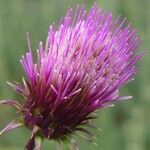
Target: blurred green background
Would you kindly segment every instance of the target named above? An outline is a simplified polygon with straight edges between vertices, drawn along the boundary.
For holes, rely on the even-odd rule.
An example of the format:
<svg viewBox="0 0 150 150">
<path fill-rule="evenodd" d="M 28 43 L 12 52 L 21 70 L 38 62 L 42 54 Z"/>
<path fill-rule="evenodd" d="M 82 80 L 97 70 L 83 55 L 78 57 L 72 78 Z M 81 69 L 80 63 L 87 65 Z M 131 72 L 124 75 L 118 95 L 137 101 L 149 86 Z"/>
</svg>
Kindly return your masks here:
<svg viewBox="0 0 150 150">
<path fill-rule="evenodd" d="M 14 98 L 21 102 L 21 98 L 16 95 L 8 86 L 5 81 L 21 81 L 21 79 L 24 74 L 20 64 L 19 65 L 19 60 L 23 54 L 27 51 L 26 37 L 26 32 L 30 33 L 31 42 L 34 49 L 36 49 L 40 40 L 45 41 L 49 26 L 54 21 L 57 25 L 59 20 L 65 13 L 69 5 L 74 6 L 78 3 L 84 3 L 87 9 L 93 4 L 94 0 L 71 0 L 0 0 L 0 99 L 9 98 Z M 115 107 L 99 111 L 99 119 L 95 120 L 97 126 L 101 128 L 104 131 L 98 132 L 93 130 L 93 133 L 97 136 L 98 140 L 96 142 L 98 146 L 93 145 L 80 139 L 78 142 L 80 149 L 93 150 L 150 150 L 150 54 L 148 50 L 145 56 L 139 63 L 139 73 L 136 77 L 136 80 L 121 89 L 121 95 L 133 95 L 134 99 L 130 101 L 126 101 L 115 105 Z M 140 50 L 150 48 L 150 0 L 97 0 L 97 3 L 106 10 L 113 12 L 114 18 L 121 13 L 123 17 L 127 16 L 128 22 L 132 22 L 132 26 L 138 29 L 138 32 L 143 40 Z M 21 128 L 10 133 L 0 136 L 0 150 L 22 150 L 26 142 L 30 135 L 30 133 L 27 129 Z M 6 106 L 0 106 L 0 127 L 3 127 L 5 124 L 16 116 L 15 110 Z M 55 149 L 55 145 L 54 142 L 45 141 L 43 145 L 43 150 Z"/>
</svg>

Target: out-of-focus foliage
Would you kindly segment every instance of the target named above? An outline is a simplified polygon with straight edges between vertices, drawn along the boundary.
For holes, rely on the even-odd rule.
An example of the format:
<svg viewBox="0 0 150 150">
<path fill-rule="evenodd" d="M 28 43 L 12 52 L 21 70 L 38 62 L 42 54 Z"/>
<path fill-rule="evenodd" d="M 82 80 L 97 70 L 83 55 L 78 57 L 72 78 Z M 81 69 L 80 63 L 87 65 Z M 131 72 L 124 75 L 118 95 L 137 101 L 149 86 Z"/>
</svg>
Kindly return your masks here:
<svg viewBox="0 0 150 150">
<path fill-rule="evenodd" d="M 45 41 L 49 25 L 53 23 L 53 21 L 58 24 L 59 20 L 65 13 L 69 5 L 74 7 L 77 3 L 83 3 L 88 8 L 93 4 L 94 0 L 52 0 L 0 0 L 0 99 L 9 98 L 14 98 L 21 102 L 22 99 L 15 94 L 7 85 L 5 81 L 21 81 L 23 73 L 19 60 L 22 54 L 23 54 L 27 51 L 26 36 L 25 38 L 26 32 L 29 32 L 33 49 L 37 48 L 39 41 Z M 118 104 L 113 108 L 105 109 L 98 112 L 99 119 L 95 120 L 97 126 L 104 130 L 99 132 L 93 130 L 98 139 L 96 142 L 98 145 L 89 144 L 82 139 L 78 142 L 80 149 L 93 150 L 149 150 L 150 146 L 150 116 L 149 118 L 150 109 L 150 50 L 147 50 L 145 55 L 138 65 L 139 65 L 139 73 L 136 77 L 136 80 L 124 87 L 121 92 L 122 95 L 133 95 L 135 99 Z M 132 26 L 138 29 L 138 32 L 143 40 L 141 50 L 150 49 L 150 0 L 97 0 L 97 3 L 105 10 L 114 12 L 112 13 L 115 18 L 118 14 L 122 14 L 122 17 L 127 17 L 128 22 L 132 22 Z M 30 132 L 26 129 L 22 128 L 5 135 L 0 136 L 0 150 L 18 150 L 22 149 L 27 139 L 30 135 Z M 0 106 L 0 127 L 3 127 L 9 120 L 14 118 L 17 115 L 14 110 L 5 106 Z M 45 141 L 42 149 L 55 149 L 55 143 L 50 141 Z"/>
</svg>

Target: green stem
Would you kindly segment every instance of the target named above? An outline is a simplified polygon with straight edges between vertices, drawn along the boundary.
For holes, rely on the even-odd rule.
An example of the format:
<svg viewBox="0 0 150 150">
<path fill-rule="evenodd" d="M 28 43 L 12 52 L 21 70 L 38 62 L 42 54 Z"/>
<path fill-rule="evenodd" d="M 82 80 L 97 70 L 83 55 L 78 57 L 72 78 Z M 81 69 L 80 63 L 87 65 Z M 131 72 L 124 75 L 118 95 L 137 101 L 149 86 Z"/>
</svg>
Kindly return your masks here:
<svg viewBox="0 0 150 150">
<path fill-rule="evenodd" d="M 72 138 L 70 146 L 70 150 L 79 150 L 79 149 L 75 140 L 73 139 Z"/>
<path fill-rule="evenodd" d="M 61 146 L 59 141 L 58 143 L 57 141 L 56 150 L 61 150 Z"/>
<path fill-rule="evenodd" d="M 41 137 L 37 136 L 35 138 L 35 146 L 34 150 L 42 150 L 42 145 L 43 139 Z"/>
</svg>

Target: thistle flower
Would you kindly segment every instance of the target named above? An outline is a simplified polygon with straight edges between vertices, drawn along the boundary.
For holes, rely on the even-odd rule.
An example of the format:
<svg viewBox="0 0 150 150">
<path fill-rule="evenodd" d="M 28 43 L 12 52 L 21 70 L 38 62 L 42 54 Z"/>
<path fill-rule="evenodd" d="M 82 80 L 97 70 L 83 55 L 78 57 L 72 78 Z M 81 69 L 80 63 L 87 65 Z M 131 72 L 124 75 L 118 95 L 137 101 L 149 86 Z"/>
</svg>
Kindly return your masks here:
<svg viewBox="0 0 150 150">
<path fill-rule="evenodd" d="M 106 13 L 99 9 L 97 5 L 94 5 L 88 13 L 87 13 L 82 6 L 77 6 L 75 16 L 72 15 L 72 10 L 70 7 L 64 19 L 61 19 L 58 29 L 56 29 L 54 24 L 50 26 L 45 46 L 40 42 L 37 52 L 37 58 L 34 62 L 32 51 L 29 42 L 29 52 L 22 56 L 21 63 L 27 77 L 28 78 L 23 80 L 23 84 L 16 83 L 10 84 L 23 98 L 22 104 L 20 104 L 14 100 L 1 100 L 0 103 L 10 105 L 16 108 L 21 113 L 21 117 L 18 118 L 9 123 L 1 132 L 1 134 L 21 126 L 25 126 L 31 130 L 32 130 L 32 135 L 25 148 L 31 150 L 35 147 L 38 149 L 42 148 L 39 138 L 58 141 L 71 140 L 73 135 L 80 131 L 92 136 L 92 134 L 85 127 L 92 127 L 89 121 L 95 117 L 91 114 L 99 109 L 111 106 L 114 102 L 131 98 L 131 96 L 120 97 L 118 89 L 131 80 L 137 72 L 136 64 L 143 54 L 139 54 L 133 55 L 134 51 L 138 48 L 141 42 L 135 30 L 132 30 L 130 24 L 125 27 L 126 18 L 120 23 L 120 16 L 113 21 L 111 13 Z"/>
</svg>

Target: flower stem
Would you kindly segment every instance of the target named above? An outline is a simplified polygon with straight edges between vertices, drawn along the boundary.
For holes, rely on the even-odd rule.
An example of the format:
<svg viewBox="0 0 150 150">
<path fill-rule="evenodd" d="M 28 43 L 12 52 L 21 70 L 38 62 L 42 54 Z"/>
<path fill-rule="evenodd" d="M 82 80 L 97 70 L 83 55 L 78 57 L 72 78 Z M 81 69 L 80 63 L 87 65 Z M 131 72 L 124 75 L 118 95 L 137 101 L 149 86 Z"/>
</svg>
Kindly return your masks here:
<svg viewBox="0 0 150 150">
<path fill-rule="evenodd" d="M 58 143 L 57 141 L 56 150 L 61 150 L 61 146 L 59 141 Z"/>
<path fill-rule="evenodd" d="M 35 146 L 34 150 L 41 150 L 42 149 L 42 145 L 43 139 L 41 137 L 37 136 L 35 138 Z"/>
<path fill-rule="evenodd" d="M 42 143 L 43 139 L 41 137 L 37 136 L 35 137 L 33 137 L 30 139 L 25 147 L 25 150 L 41 150 L 42 148 Z"/>
<path fill-rule="evenodd" d="M 75 140 L 73 139 L 72 138 L 70 146 L 70 150 L 79 150 L 79 149 Z"/>
</svg>

